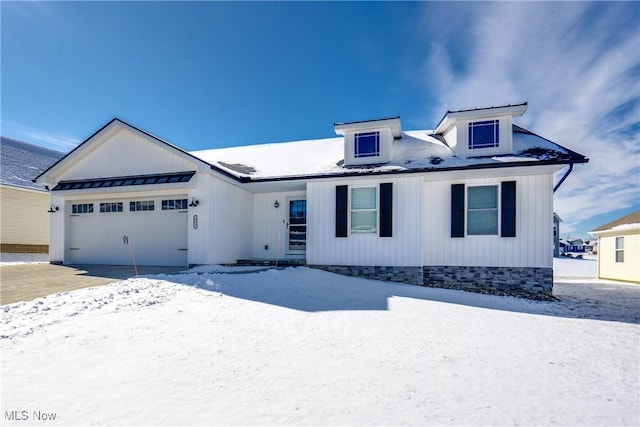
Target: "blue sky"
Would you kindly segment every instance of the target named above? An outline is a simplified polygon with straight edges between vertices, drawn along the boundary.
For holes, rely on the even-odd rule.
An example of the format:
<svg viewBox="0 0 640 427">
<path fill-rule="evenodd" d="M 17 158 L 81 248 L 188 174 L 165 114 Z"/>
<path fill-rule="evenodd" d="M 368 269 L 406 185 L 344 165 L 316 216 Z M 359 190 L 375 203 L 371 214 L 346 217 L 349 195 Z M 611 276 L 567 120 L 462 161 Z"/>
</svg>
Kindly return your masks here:
<svg viewBox="0 0 640 427">
<path fill-rule="evenodd" d="M 411 2 L 240 2 L 1 2 L 1 135 L 67 152 L 115 116 L 188 150 L 335 136 L 332 123 L 401 115 L 403 129 L 433 129 L 446 110 L 529 102 L 529 111 L 516 123 L 587 156 L 592 160 L 575 171 L 555 194 L 555 209 L 564 220 L 561 234 L 583 237 L 594 227 L 640 208 L 640 3 L 548 2 L 519 3 Z"/>
</svg>

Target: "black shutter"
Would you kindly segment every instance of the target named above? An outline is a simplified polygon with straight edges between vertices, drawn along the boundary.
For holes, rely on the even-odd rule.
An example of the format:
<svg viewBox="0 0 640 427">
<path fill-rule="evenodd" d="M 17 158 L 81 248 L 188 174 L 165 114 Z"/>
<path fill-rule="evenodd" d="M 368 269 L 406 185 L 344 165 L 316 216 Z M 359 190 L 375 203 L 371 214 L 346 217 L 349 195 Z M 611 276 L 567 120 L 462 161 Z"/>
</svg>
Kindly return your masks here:
<svg viewBox="0 0 640 427">
<path fill-rule="evenodd" d="M 465 209 L 465 184 L 451 184 L 451 237 L 453 238 L 464 237 Z"/>
<path fill-rule="evenodd" d="M 335 211 L 336 220 L 335 237 L 347 237 L 347 215 L 348 193 L 348 186 L 344 185 L 339 185 L 341 186 L 336 186 L 336 213 Z"/>
<path fill-rule="evenodd" d="M 504 181 L 501 186 L 501 237 L 516 237 L 516 181 Z"/>
<path fill-rule="evenodd" d="M 393 183 L 380 183 L 380 211 L 379 215 L 380 219 L 380 237 L 392 237 L 393 209 Z"/>
</svg>

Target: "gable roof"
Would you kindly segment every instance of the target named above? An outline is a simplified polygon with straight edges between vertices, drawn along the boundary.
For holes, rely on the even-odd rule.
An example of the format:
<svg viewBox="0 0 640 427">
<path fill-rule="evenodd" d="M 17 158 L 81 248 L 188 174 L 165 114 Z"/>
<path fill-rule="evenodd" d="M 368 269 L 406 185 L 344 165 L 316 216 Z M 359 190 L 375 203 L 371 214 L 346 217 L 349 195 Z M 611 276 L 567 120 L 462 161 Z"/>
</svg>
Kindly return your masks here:
<svg viewBox="0 0 640 427">
<path fill-rule="evenodd" d="M 5 137 L 0 137 L 0 184 L 16 187 L 40 191 L 46 191 L 44 187 L 33 182 L 34 179 L 43 171 L 63 157 L 63 153 L 14 139 Z"/>
<path fill-rule="evenodd" d="M 86 148 L 90 141 L 113 126 L 118 126 L 126 128 L 145 135 L 161 145 L 183 157 L 187 157 L 196 162 L 201 163 L 221 174 L 237 180 L 237 177 L 223 169 L 219 168 L 215 165 L 210 164 L 205 161 L 174 145 L 165 140 L 132 125 L 118 118 L 114 118 L 90 136 L 68 153 L 37 176 L 32 182 L 35 182 L 42 177 L 51 171 L 62 166 L 67 161 Z"/>
<path fill-rule="evenodd" d="M 640 209 L 627 215 L 605 224 L 598 227 L 591 232 L 593 233 L 606 231 L 616 229 L 640 228 Z"/>
</svg>

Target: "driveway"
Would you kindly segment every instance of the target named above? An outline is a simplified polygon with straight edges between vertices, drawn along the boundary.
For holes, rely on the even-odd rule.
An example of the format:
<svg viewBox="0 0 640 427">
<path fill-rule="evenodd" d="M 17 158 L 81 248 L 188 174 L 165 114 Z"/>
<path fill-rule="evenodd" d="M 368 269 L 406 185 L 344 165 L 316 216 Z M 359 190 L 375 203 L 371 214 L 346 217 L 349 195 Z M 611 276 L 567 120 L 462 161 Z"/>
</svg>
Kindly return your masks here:
<svg viewBox="0 0 640 427">
<path fill-rule="evenodd" d="M 127 279 L 135 276 L 135 272 L 132 266 L 84 265 L 80 266 L 44 264 L 31 264 L 5 265 L 0 267 L 0 306 L 21 301 L 26 301 L 59 292 L 68 291 L 111 283 Z M 143 266 L 138 268 L 140 275 L 147 274 L 172 274 L 184 270 L 184 267 L 163 267 Z"/>
</svg>

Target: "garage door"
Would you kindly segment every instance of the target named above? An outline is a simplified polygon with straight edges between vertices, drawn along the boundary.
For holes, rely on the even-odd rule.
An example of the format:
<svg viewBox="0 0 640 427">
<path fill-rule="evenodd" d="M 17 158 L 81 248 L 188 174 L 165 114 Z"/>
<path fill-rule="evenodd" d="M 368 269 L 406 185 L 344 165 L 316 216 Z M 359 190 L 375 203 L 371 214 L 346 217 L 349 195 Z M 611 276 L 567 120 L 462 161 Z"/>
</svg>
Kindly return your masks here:
<svg viewBox="0 0 640 427">
<path fill-rule="evenodd" d="M 188 215 L 186 198 L 148 198 L 71 202 L 67 208 L 67 228 L 66 262 L 77 264 L 96 264 L 131 265 L 135 261 L 137 265 L 187 266 L 187 227 Z"/>
</svg>

